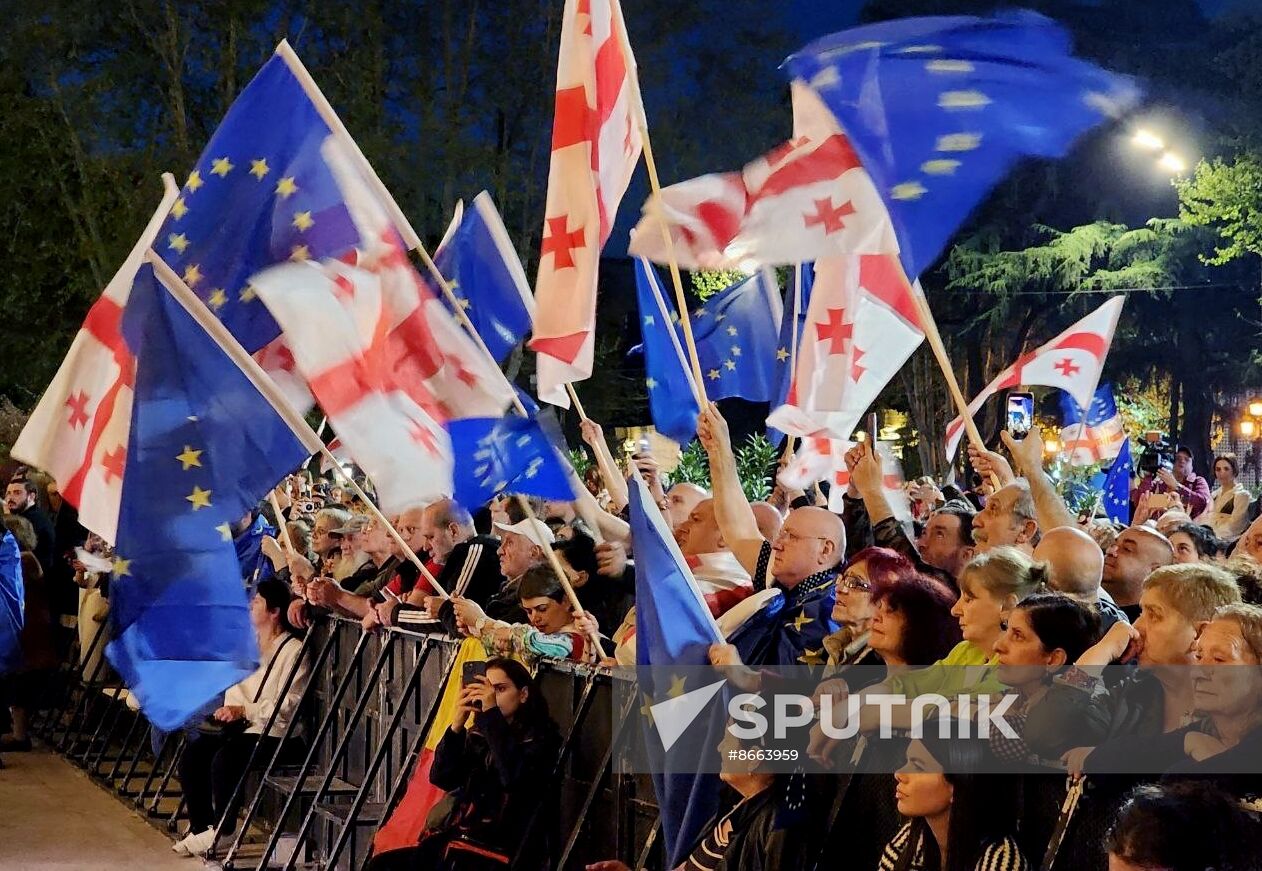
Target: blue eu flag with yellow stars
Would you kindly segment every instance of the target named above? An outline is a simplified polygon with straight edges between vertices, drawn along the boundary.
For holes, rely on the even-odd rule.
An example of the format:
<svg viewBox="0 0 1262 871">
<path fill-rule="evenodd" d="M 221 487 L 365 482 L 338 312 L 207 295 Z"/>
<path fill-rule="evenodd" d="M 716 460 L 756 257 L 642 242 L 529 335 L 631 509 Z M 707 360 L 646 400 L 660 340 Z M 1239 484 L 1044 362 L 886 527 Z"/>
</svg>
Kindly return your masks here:
<svg viewBox="0 0 1262 871">
<path fill-rule="evenodd" d="M 112 627 L 108 656 L 154 726 L 166 732 L 182 727 L 212 699 L 256 670 L 258 655 L 245 587 L 233 542 L 233 531 L 279 479 L 306 460 L 308 452 L 241 371 L 156 279 L 148 264 L 138 274 L 123 316 L 123 336 L 136 358 L 134 398 L 110 594 Z"/>
<path fill-rule="evenodd" d="M 453 293 L 496 361 L 502 363 L 531 328 L 533 301 L 522 265 L 489 194 L 483 192 L 474 199 L 472 208 L 463 213 L 453 231 L 435 255 L 434 260 L 440 271 L 452 286 Z"/>
<path fill-rule="evenodd" d="M 284 261 L 336 257 L 357 246 L 359 239 L 334 178 L 319 151 L 331 132 L 280 54 L 269 60 L 234 102 L 190 174 L 154 244 L 154 249 L 212 310 L 247 350 L 254 353 L 279 335 L 279 327 L 248 283 L 251 276 L 265 268 Z"/>
<path fill-rule="evenodd" d="M 806 315 L 813 286 L 814 263 L 803 263 L 793 266 L 790 289 L 786 297 L 786 311 L 782 319 L 778 344 L 775 353 L 775 371 L 776 385 L 771 404 L 773 410 L 786 403 L 794 372 L 792 366 L 796 359 L 795 345 L 799 345 L 805 332 Z M 769 427 L 768 438 L 776 445 L 784 439 L 784 433 Z"/>
<path fill-rule="evenodd" d="M 782 312 L 779 291 L 769 273 L 758 272 L 713 295 L 689 312 L 707 397 L 712 400 L 735 397 L 757 402 L 770 402 L 777 388 L 777 364 Z M 684 337 L 676 314 L 666 301 L 656 269 L 642 257 L 636 265 L 637 289 L 650 408 L 656 429 L 679 443 L 686 443 L 695 435 L 698 406 L 691 387 L 691 371 L 684 353 Z"/>
<path fill-rule="evenodd" d="M 1124 524 L 1130 524 L 1130 502 L 1131 478 L 1133 471 L 1129 438 L 1126 438 L 1105 479 L 1102 497 L 1107 516 L 1112 521 Z"/>
<path fill-rule="evenodd" d="M 476 510 L 500 493 L 509 492 L 562 501 L 573 501 L 574 495 L 566 466 L 538 421 L 532 417 L 509 415 L 501 418 L 468 418 L 451 420 L 446 424 L 453 449 L 453 484 L 455 501 L 469 510 Z"/>
<path fill-rule="evenodd" d="M 911 18 L 862 26 L 818 39 L 785 61 L 788 74 L 809 84 L 833 113 L 852 142 L 888 209 L 896 232 L 906 273 L 915 278 L 936 260 L 950 238 L 987 193 L 1024 156 L 1049 158 L 1063 156 L 1081 134 L 1136 105 L 1140 92 L 1133 81 L 1074 57 L 1068 34 L 1053 21 L 1030 11 L 1013 11 L 986 18 L 965 16 Z"/>
</svg>

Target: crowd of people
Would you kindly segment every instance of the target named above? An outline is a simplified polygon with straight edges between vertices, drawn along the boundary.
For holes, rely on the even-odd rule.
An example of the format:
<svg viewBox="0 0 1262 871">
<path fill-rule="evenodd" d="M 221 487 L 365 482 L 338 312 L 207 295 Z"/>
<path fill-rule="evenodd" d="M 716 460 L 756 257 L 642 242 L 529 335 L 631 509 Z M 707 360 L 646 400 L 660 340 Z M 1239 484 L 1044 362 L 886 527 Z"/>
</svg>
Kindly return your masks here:
<svg viewBox="0 0 1262 871">
<path fill-rule="evenodd" d="M 1014 869 L 1038 866 L 1049 843 L 1061 845 L 1056 867 L 1134 869 L 1262 868 L 1261 824 L 1250 806 L 1262 793 L 1262 668 L 1262 523 L 1231 455 L 1214 458 L 1215 489 L 1195 473 L 1192 452 L 1179 447 L 1173 465 L 1134 480 L 1135 523 L 1125 527 L 1070 512 L 1044 470 L 1041 443 L 1004 437 L 1006 453 L 970 447 L 977 489 L 915 482 L 912 521 L 899 520 L 888 498 L 881 461 L 862 442 L 846 456 L 850 477 L 840 514 L 829 511 L 820 487 L 794 491 L 779 484 L 768 502 L 749 502 L 742 488 L 725 419 L 713 405 L 702 411 L 697 433 L 709 459 L 710 489 L 668 481 L 647 451 L 632 458 L 727 642 L 712 645 L 709 658 L 753 690 L 779 679 L 778 668 L 812 665 L 817 699 L 830 698 L 840 719 L 850 695 L 901 693 L 909 703 L 889 711 L 896 731 L 912 729 L 915 697 L 1010 692 L 1016 734 L 959 741 L 879 735 L 875 708 L 864 707 L 854 738 L 831 738 L 817 723 L 809 734 L 809 761 L 822 773 L 840 759 L 865 760 L 852 774 L 809 773 L 805 813 L 783 813 L 791 777 L 746 762 L 723 769 L 731 793 L 682 868 L 778 869 L 830 865 L 887 869 Z M 552 841 L 532 821 L 561 739 L 532 675 L 543 659 L 635 665 L 635 546 L 628 521 L 629 487 L 596 423 L 583 421 L 595 471 L 574 503 L 500 498 L 483 507 L 443 499 L 385 519 L 349 489 L 299 471 L 233 530 L 261 655 L 260 666 L 192 727 L 179 774 L 191 825 L 175 852 L 199 856 L 236 825 L 245 766 L 276 751 L 311 676 L 298 638 L 324 612 L 357 619 L 368 633 L 396 626 L 479 640 L 489 662 L 462 687 L 456 718 L 438 745 L 429 778 L 455 799 L 430 819 L 414 848 L 375 856 L 373 868 L 500 868 L 520 854 L 525 867 L 550 868 Z M 84 662 L 109 598 L 109 546 L 82 529 L 50 480 L 24 469 L 7 485 L 1 565 L 20 562 L 27 600 L 21 659 L 2 680 L 9 722 L 0 751 L 29 750 L 28 717 L 44 676 L 75 649 Z M 1055 832 L 1068 784 L 1085 782 L 1099 831 Z M 781 605 L 777 621 L 748 638 L 752 605 L 775 598 Z M 985 759 L 1003 763 L 1009 773 L 983 773 Z M 625 867 L 612 859 L 589 866 L 604 871 Z"/>
</svg>

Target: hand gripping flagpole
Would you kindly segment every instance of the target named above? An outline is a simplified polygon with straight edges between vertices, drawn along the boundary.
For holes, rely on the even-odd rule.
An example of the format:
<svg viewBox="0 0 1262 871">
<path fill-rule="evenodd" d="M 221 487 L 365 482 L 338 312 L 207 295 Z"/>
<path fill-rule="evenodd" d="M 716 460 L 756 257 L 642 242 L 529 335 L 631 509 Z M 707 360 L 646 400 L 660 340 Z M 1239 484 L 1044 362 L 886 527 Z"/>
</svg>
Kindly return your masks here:
<svg viewBox="0 0 1262 871">
<path fill-rule="evenodd" d="M 450 597 L 390 522 L 339 463 L 310 426 L 286 401 L 270 377 L 178 275 L 150 248 L 146 256 L 160 282 L 246 376 L 310 453 L 322 455 L 330 461 L 343 481 L 367 506 L 370 512 L 434 589 L 445 598 Z"/>
</svg>

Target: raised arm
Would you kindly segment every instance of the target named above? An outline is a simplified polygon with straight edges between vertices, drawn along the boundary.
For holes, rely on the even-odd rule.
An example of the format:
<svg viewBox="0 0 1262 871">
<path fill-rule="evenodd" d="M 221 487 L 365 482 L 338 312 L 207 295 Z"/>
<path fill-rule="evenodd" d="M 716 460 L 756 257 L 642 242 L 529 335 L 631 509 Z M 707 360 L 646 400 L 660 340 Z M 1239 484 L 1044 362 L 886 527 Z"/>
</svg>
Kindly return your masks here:
<svg viewBox="0 0 1262 871">
<path fill-rule="evenodd" d="M 628 503 L 629 497 L 626 482 L 618 472 L 618 468 L 605 440 L 601 426 L 594 421 L 585 418 L 579 423 L 583 440 L 591 449 L 606 489 L 610 495 L 611 507 L 615 512 L 621 511 Z"/>
<path fill-rule="evenodd" d="M 722 537 L 742 565 L 751 576 L 756 574 L 759 553 L 765 540 L 759 531 L 754 513 L 745 497 L 738 475 L 727 423 L 714 404 L 710 403 L 702 411 L 698 419 L 698 437 L 708 454 L 716 520 Z"/>
<path fill-rule="evenodd" d="M 1019 441 L 1014 439 L 1005 431 L 1000 435 L 1011 456 L 1018 472 L 1028 481 L 1035 508 L 1038 525 L 1043 531 L 1066 526 L 1075 527 L 1078 519 L 1067 507 L 1043 469 L 1043 447 L 1039 439 L 1031 436 Z"/>
</svg>

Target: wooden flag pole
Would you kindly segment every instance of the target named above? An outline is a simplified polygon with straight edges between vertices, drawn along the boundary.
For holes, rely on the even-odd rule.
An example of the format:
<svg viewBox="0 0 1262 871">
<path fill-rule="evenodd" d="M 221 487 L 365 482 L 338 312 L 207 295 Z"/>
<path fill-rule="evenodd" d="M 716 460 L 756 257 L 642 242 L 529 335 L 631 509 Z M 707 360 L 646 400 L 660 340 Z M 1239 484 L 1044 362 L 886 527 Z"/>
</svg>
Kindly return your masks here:
<svg viewBox="0 0 1262 871">
<path fill-rule="evenodd" d="M 575 409 L 579 415 L 581 420 L 589 420 L 576 392 L 571 383 L 567 382 L 565 386 L 568 394 L 575 407 Z"/>
<path fill-rule="evenodd" d="M 797 263 L 794 268 L 794 281 L 792 297 L 791 345 L 789 351 L 790 383 L 796 375 L 796 360 L 800 338 L 798 326 L 801 310 L 802 301 L 801 294 L 803 264 Z M 795 437 L 791 434 L 786 434 L 786 443 L 784 455 L 786 460 L 792 456 Z"/>
<path fill-rule="evenodd" d="M 275 494 L 275 487 L 269 493 L 268 498 L 275 515 L 280 534 L 280 540 L 287 554 L 295 554 L 293 543 L 279 504 Z"/>
<path fill-rule="evenodd" d="M 309 452 L 322 455 L 330 461 L 344 482 L 367 506 L 377 521 L 382 524 L 394 541 L 436 591 L 445 598 L 449 596 L 390 522 L 354 480 L 342 470 L 341 465 L 303 418 L 286 401 L 270 377 L 178 275 L 150 248 L 146 258 L 151 264 L 159 281 L 206 332 L 224 353 L 236 364 Z"/>
</svg>

